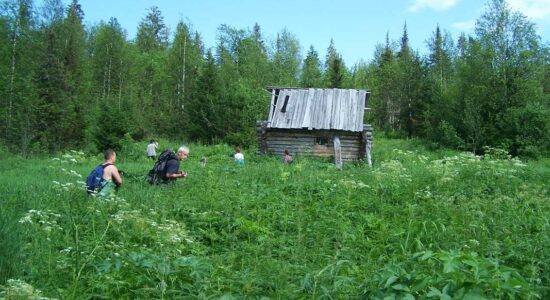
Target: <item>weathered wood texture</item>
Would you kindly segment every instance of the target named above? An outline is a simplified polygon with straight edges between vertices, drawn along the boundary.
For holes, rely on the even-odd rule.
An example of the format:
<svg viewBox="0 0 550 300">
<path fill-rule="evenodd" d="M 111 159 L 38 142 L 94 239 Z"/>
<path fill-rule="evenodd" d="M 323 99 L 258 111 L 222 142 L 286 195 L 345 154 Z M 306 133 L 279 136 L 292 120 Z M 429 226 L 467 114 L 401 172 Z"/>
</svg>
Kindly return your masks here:
<svg viewBox="0 0 550 300">
<path fill-rule="evenodd" d="M 335 164 L 337 169 L 341 170 L 343 162 L 342 161 L 342 157 L 341 144 L 340 140 L 338 136 L 334 136 L 333 140 L 334 148 L 334 158 Z"/>
<path fill-rule="evenodd" d="M 363 125 L 364 109 L 367 104 L 367 100 L 370 92 L 365 90 L 345 89 L 325 89 L 311 88 L 307 89 L 277 88 L 271 88 L 271 102 L 267 125 L 267 128 L 294 129 L 341 130 L 346 131 L 363 132 Z"/>
<path fill-rule="evenodd" d="M 341 156 L 343 161 L 355 160 L 364 158 L 365 148 L 362 140 L 363 134 L 354 132 L 344 131 L 314 130 L 294 130 L 272 129 L 262 127 L 262 123 L 258 121 L 258 154 L 270 154 L 282 156 L 286 148 L 293 155 L 298 155 L 322 157 L 334 157 L 334 144 L 333 139 L 336 134 L 340 140 Z M 327 144 L 316 144 L 319 142 L 324 142 Z"/>
</svg>

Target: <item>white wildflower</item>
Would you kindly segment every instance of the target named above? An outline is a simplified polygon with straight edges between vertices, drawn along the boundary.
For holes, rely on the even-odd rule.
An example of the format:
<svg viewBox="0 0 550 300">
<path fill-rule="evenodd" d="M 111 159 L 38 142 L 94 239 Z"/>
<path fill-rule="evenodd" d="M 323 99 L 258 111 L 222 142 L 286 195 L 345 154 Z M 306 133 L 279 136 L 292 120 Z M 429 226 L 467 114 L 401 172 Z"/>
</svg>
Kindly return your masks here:
<svg viewBox="0 0 550 300">
<path fill-rule="evenodd" d="M 21 218 L 18 222 L 22 224 L 29 223 L 29 224 L 33 224 L 32 218 L 28 215 L 25 215 L 25 216 Z"/>
<path fill-rule="evenodd" d="M 59 253 L 66 254 L 67 254 L 71 252 L 73 248 L 72 247 L 68 247 L 59 251 L 61 252 Z"/>
</svg>

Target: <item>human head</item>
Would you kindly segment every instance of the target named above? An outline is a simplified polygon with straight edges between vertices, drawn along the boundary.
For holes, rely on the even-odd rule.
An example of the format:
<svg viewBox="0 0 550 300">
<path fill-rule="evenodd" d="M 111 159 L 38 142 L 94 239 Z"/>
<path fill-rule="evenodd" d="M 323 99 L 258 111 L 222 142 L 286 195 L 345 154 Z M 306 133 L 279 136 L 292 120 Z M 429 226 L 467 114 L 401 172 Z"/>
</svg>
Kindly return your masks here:
<svg viewBox="0 0 550 300">
<path fill-rule="evenodd" d="M 155 142 L 152 138 L 150 141 L 151 144 Z"/>
<path fill-rule="evenodd" d="M 288 149 L 285 149 L 284 152 L 285 155 L 289 155 L 289 153 Z"/>
<path fill-rule="evenodd" d="M 177 159 L 181 161 L 187 158 L 189 154 L 189 148 L 183 145 L 180 147 L 179 147 L 176 155 Z"/>
<path fill-rule="evenodd" d="M 116 152 L 112 149 L 108 149 L 104 151 L 104 158 L 106 161 L 110 160 L 114 162 L 115 160 L 116 162 Z"/>
<path fill-rule="evenodd" d="M 240 147 L 235 147 L 235 151 L 236 153 L 240 153 L 241 151 Z"/>
</svg>

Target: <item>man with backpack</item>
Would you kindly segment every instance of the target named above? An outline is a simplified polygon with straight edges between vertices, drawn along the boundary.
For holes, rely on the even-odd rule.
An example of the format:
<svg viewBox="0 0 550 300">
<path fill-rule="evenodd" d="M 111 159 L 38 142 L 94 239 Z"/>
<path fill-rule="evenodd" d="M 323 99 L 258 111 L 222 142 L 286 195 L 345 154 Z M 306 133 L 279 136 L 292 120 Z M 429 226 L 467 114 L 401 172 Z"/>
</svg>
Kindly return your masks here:
<svg viewBox="0 0 550 300">
<path fill-rule="evenodd" d="M 104 152 L 105 161 L 101 164 L 96 167 L 86 179 L 86 185 L 88 193 L 96 192 L 100 197 L 105 197 L 111 195 L 115 189 L 119 188 L 122 184 L 122 178 L 117 168 L 114 164 L 116 161 L 116 153 L 113 149 L 109 149 Z"/>
<path fill-rule="evenodd" d="M 147 176 L 147 181 L 151 184 L 167 183 L 172 182 L 179 178 L 185 178 L 187 175 L 187 173 L 179 170 L 180 166 L 180 161 L 187 159 L 189 154 L 189 148 L 185 146 L 181 146 L 175 154 L 170 150 L 165 150 L 159 157 L 152 170 L 150 170 Z"/>
<path fill-rule="evenodd" d="M 169 160 L 167 163 L 166 168 L 166 176 L 165 176 L 168 181 L 173 181 L 179 178 L 185 178 L 187 175 L 187 173 L 183 171 L 179 170 L 180 165 L 180 161 L 187 159 L 189 154 L 189 148 L 185 146 L 181 146 L 178 150 L 175 156 L 176 159 Z"/>
</svg>

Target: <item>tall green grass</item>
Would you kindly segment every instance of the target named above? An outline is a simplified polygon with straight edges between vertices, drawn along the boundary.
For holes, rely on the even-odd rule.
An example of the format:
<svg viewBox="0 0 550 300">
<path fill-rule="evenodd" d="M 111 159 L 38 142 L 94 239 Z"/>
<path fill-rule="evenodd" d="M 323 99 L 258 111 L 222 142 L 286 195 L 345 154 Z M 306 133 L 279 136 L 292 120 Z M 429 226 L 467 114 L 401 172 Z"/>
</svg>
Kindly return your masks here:
<svg viewBox="0 0 550 300">
<path fill-rule="evenodd" d="M 2 238 L 8 241 L 0 250 L 11 259 L 0 260 L 5 294 L 14 293 L 16 283 L 7 278 L 18 279 L 39 290 L 42 296 L 60 298 L 165 298 L 274 298 L 278 299 L 423 298 L 548 298 L 550 277 L 550 208 L 548 183 L 550 168 L 547 160 L 524 163 L 518 160 L 484 158 L 448 151 L 431 152 L 415 141 L 377 139 L 374 150 L 375 163 L 372 169 L 362 163 L 349 163 L 339 172 L 330 163 L 298 156 L 292 166 L 283 165 L 280 157 L 258 157 L 245 151 L 246 164 L 240 167 L 232 162 L 232 149 L 225 145 L 208 146 L 191 145 L 191 155 L 181 166 L 190 176 L 169 186 L 150 186 L 142 179 L 153 163 L 143 157 L 144 144 L 128 144 L 119 155 L 118 167 L 126 172 L 124 185 L 115 197 L 103 200 L 87 196 L 80 184 L 82 180 L 101 159 L 75 152 L 53 159 L 26 160 L 7 155 L 0 161 L 2 205 Z M 209 159 L 206 168 L 200 167 L 199 161 L 204 155 Z"/>
</svg>

